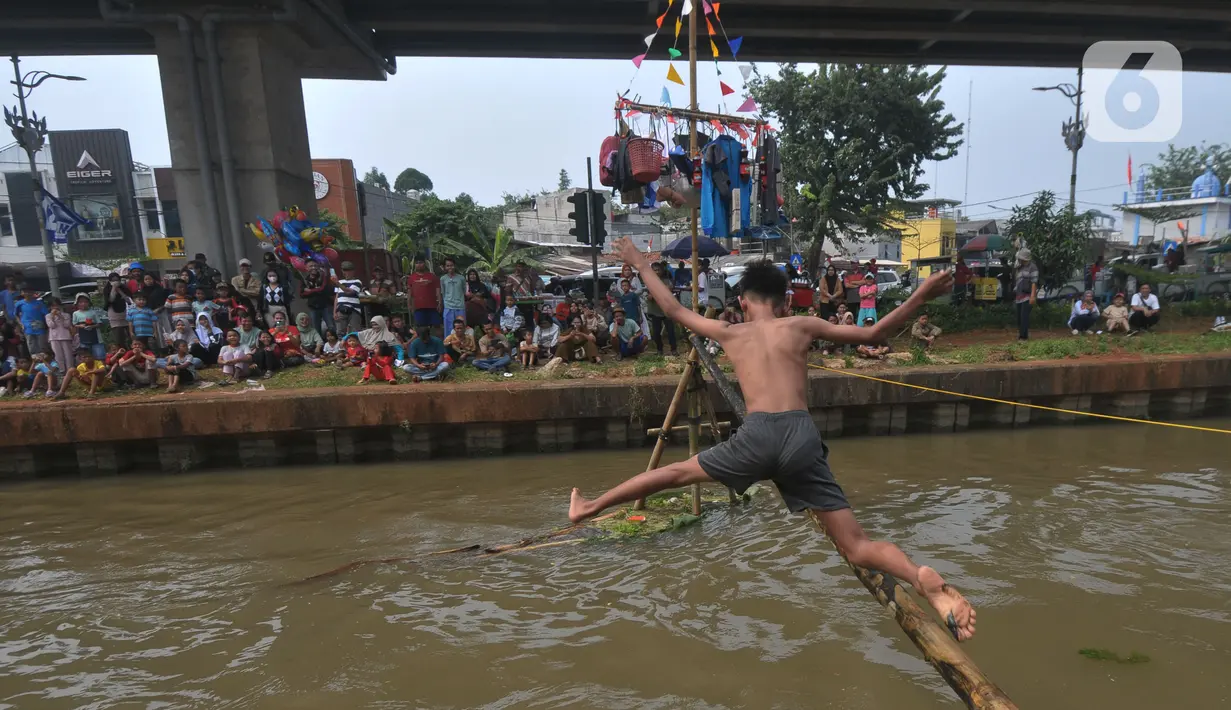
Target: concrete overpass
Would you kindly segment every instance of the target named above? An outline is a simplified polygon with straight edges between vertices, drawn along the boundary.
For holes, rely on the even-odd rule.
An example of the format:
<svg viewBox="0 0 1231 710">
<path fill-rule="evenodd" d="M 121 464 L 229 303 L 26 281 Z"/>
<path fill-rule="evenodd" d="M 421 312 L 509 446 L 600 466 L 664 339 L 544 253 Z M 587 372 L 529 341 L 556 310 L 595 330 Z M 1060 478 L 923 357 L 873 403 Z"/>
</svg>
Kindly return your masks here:
<svg viewBox="0 0 1231 710">
<path fill-rule="evenodd" d="M 149 54 L 158 56 L 180 210 L 190 251 L 201 250 L 226 268 L 256 247 L 239 224 L 284 204 L 312 205 L 311 170 L 300 78 L 382 79 L 396 68 L 396 56 L 472 56 L 628 59 L 640 50 L 642 39 L 668 4 L 661 0 L 201 0 L 9 0 L 0 14 L 0 55 Z M 1076 66 L 1090 43 L 1102 40 L 1166 40 L 1179 47 L 1188 70 L 1231 71 L 1231 0 L 727 0 L 720 11 L 729 33 L 745 37 L 740 60 L 915 62 L 937 64 Z"/>
</svg>

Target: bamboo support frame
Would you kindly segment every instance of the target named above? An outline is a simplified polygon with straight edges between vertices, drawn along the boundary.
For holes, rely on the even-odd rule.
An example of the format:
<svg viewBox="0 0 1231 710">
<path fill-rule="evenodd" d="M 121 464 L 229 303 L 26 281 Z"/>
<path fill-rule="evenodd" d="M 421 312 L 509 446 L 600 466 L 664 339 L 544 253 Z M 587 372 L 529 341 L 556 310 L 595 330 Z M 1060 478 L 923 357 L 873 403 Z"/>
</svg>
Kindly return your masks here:
<svg viewBox="0 0 1231 710">
<path fill-rule="evenodd" d="M 692 377 L 696 362 L 695 350 L 689 357 L 674 393 L 662 426 L 658 431 L 658 438 L 646 469 L 646 471 L 650 471 L 658 467 L 670 433 L 677 415 L 679 403 Z M 645 506 L 645 499 L 638 499 L 633 506 L 633 510 L 643 510 Z"/>
</svg>

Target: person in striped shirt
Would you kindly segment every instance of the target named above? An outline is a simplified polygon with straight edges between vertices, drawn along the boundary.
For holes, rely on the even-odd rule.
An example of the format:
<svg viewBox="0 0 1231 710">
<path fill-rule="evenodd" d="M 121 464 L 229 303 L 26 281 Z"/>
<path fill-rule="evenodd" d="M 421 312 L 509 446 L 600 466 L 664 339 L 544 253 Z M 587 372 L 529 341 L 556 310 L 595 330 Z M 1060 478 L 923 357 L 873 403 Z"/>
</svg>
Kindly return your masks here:
<svg viewBox="0 0 1231 710">
<path fill-rule="evenodd" d="M 362 308 L 359 298 L 363 290 L 363 281 L 356 277 L 354 263 L 347 261 L 341 264 L 343 277 L 337 280 L 335 304 L 335 320 L 339 334 L 343 335 L 359 331 L 363 326 L 363 319 Z"/>
<path fill-rule="evenodd" d="M 192 299 L 188 294 L 188 284 L 183 280 L 176 280 L 174 284 L 174 291 L 172 295 L 168 296 L 165 305 L 167 312 L 169 313 L 172 327 L 177 320 L 183 320 L 191 327 L 194 321 L 193 303 Z"/>
</svg>

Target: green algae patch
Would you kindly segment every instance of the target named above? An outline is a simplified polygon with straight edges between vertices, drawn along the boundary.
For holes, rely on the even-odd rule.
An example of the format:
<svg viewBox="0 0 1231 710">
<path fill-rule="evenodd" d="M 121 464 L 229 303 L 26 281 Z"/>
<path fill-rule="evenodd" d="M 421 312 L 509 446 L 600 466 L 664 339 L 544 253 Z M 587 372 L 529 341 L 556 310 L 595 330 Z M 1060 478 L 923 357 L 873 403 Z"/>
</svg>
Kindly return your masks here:
<svg viewBox="0 0 1231 710">
<path fill-rule="evenodd" d="M 1122 664 L 1137 664 L 1149 662 L 1151 660 L 1149 656 L 1135 651 L 1133 651 L 1126 657 L 1121 656 L 1117 653 L 1108 649 L 1096 648 L 1083 648 L 1078 651 L 1078 654 L 1088 659 L 1104 661 L 1111 661 Z"/>
<path fill-rule="evenodd" d="M 621 509 L 611 516 L 585 524 L 599 534 L 594 538 L 610 540 L 646 538 L 688 527 L 699 522 L 709 513 L 715 510 L 729 509 L 730 501 L 726 489 L 713 487 L 701 489 L 701 515 L 693 515 L 692 497 L 690 491 L 673 491 L 656 494 L 647 498 L 645 508 L 639 512 L 630 506 Z M 737 499 L 741 503 L 749 502 L 760 488 L 754 486 Z"/>
</svg>

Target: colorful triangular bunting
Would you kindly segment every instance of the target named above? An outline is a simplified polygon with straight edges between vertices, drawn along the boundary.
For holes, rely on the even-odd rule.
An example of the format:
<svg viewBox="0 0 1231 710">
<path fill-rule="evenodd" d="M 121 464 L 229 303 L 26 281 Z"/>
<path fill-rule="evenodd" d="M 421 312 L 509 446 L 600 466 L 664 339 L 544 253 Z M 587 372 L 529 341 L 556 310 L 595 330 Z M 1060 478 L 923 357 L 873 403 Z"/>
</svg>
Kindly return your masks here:
<svg viewBox="0 0 1231 710">
<path fill-rule="evenodd" d="M 709 123 L 717 130 L 721 132 L 726 130 L 723 125 L 718 119 L 714 119 Z"/>
<path fill-rule="evenodd" d="M 727 40 L 733 57 L 737 56 L 739 51 L 742 44 L 742 36 Z"/>
<path fill-rule="evenodd" d="M 632 61 L 637 68 L 639 69 L 643 60 L 644 60 L 646 56 L 645 54 L 641 54 L 632 58 Z"/>
<path fill-rule="evenodd" d="M 662 93 L 660 101 L 661 104 L 669 107 L 672 105 L 670 96 L 668 88 L 664 86 L 662 89 Z"/>
<path fill-rule="evenodd" d="M 657 34 L 651 34 L 647 36 L 643 40 L 648 50 L 652 45 L 653 41 Z"/>
<path fill-rule="evenodd" d="M 676 83 L 681 85 L 685 85 L 682 79 L 676 70 L 673 65 L 669 65 L 667 76 L 668 80 Z"/>
<path fill-rule="evenodd" d="M 713 57 L 717 58 L 719 55 L 719 51 L 715 42 L 711 38 L 710 43 Z"/>
<path fill-rule="evenodd" d="M 732 127 L 735 131 L 742 139 L 746 140 L 750 137 L 747 131 L 741 124 L 733 124 Z"/>
<path fill-rule="evenodd" d="M 661 28 L 661 26 L 666 17 L 665 11 L 663 14 L 657 17 L 656 22 L 657 27 Z"/>
<path fill-rule="evenodd" d="M 711 5 L 707 0 L 703 0 L 703 9 L 705 14 L 709 15 L 712 11 Z"/>
<path fill-rule="evenodd" d="M 753 99 L 749 97 L 737 108 L 737 112 L 756 112 L 758 108 Z"/>
<path fill-rule="evenodd" d="M 675 38 L 678 43 L 678 41 L 682 26 L 682 21 L 677 18 L 675 25 Z"/>
<path fill-rule="evenodd" d="M 706 22 L 708 34 L 713 37 L 716 33 L 715 29 L 711 21 L 707 18 Z"/>
<path fill-rule="evenodd" d="M 754 68 L 753 65 L 741 65 L 739 68 L 742 75 L 745 81 L 749 80 Z"/>
<path fill-rule="evenodd" d="M 668 49 L 668 53 L 671 59 L 676 59 L 682 56 L 682 52 L 673 47 Z"/>
<path fill-rule="evenodd" d="M 690 14 L 693 8 L 691 0 L 684 0 L 684 2 L 681 13 L 682 16 L 686 16 Z"/>
<path fill-rule="evenodd" d="M 734 89 L 733 89 L 724 82 L 720 82 L 720 89 L 723 96 L 729 95 L 735 93 Z"/>
<path fill-rule="evenodd" d="M 712 5 L 713 14 L 717 17 L 719 12 L 720 4 L 721 3 L 715 2 Z"/>
</svg>

